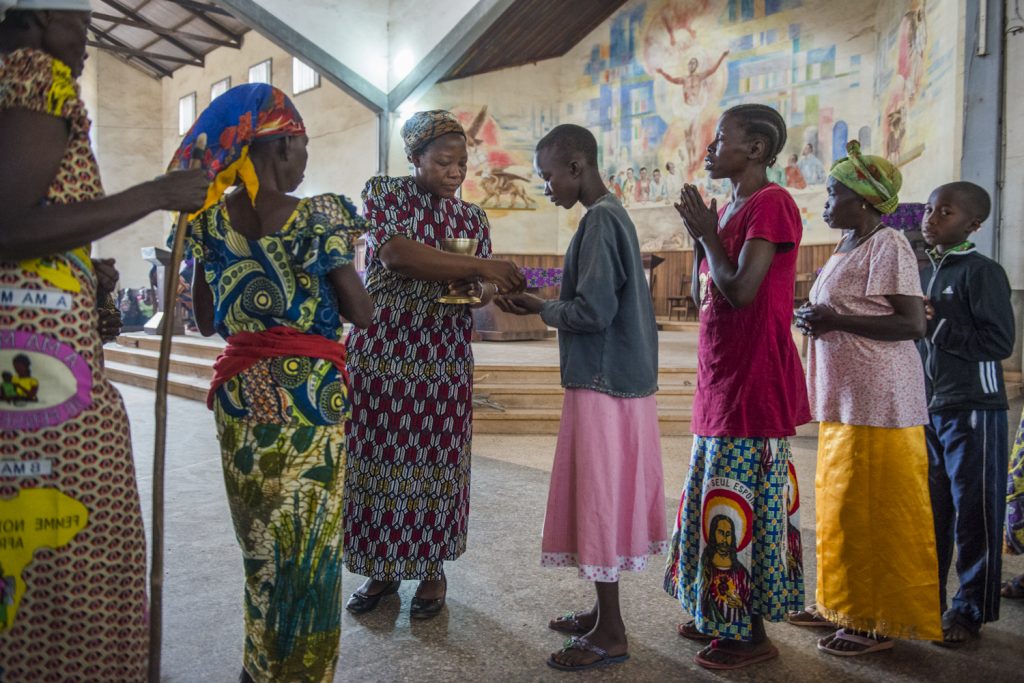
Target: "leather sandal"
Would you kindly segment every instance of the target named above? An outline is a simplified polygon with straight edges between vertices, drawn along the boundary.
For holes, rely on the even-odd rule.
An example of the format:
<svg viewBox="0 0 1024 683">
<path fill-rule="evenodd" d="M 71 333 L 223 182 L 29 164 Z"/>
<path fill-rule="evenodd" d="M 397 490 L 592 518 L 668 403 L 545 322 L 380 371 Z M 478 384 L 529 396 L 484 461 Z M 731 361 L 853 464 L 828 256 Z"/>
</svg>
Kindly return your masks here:
<svg viewBox="0 0 1024 683">
<path fill-rule="evenodd" d="M 442 576 L 444 587 L 444 591 L 440 598 L 430 599 L 424 599 L 417 596 L 412 599 L 410 607 L 410 618 L 417 619 L 430 619 L 437 616 L 442 610 L 445 605 L 447 590 L 447 581 L 446 576 Z"/>
<path fill-rule="evenodd" d="M 368 595 L 358 590 L 351 595 L 346 605 L 346 610 L 353 614 L 362 614 L 367 613 L 375 609 L 380 601 L 383 597 L 397 593 L 401 584 L 401 580 L 395 580 L 387 583 L 383 590 L 373 595 Z"/>
</svg>

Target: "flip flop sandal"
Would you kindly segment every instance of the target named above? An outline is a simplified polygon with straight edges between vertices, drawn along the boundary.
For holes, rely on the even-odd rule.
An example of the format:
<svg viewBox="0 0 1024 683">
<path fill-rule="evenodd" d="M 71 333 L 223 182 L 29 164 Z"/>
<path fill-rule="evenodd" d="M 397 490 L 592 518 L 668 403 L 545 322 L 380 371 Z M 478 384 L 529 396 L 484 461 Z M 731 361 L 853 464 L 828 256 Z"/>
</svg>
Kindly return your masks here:
<svg viewBox="0 0 1024 683">
<path fill-rule="evenodd" d="M 716 638 L 707 646 L 695 655 L 694 662 L 707 669 L 716 670 L 731 670 L 743 668 L 754 664 L 770 660 L 779 657 L 779 650 L 773 645 L 766 651 L 746 653 L 736 650 L 722 648 L 719 644 L 720 640 Z M 713 651 L 720 652 L 733 659 L 732 663 L 720 662 L 705 657 Z"/>
<path fill-rule="evenodd" d="M 794 626 L 812 628 L 828 628 L 835 629 L 836 625 L 821 615 L 814 606 L 810 606 L 801 611 L 792 611 L 787 614 L 786 619 L 788 623 Z"/>
<path fill-rule="evenodd" d="M 583 627 L 579 622 L 579 617 L 590 610 L 581 610 L 574 612 L 567 612 L 563 615 L 549 622 L 549 628 L 554 631 L 571 635 L 584 635 L 590 631 Z"/>
<path fill-rule="evenodd" d="M 553 655 L 548 658 L 547 663 L 550 667 L 563 671 L 581 671 L 618 664 L 622 663 L 628 660 L 630 656 L 628 653 L 616 656 L 610 656 L 607 651 L 591 643 L 585 637 L 574 637 L 567 640 L 561 651 L 577 650 L 589 652 L 596 655 L 600 658 L 591 663 L 574 666 L 564 665 L 554 660 Z"/>
<path fill-rule="evenodd" d="M 714 640 L 714 636 L 708 635 L 696 628 L 694 620 L 677 625 L 677 634 L 682 637 L 697 642 L 710 642 Z"/>
<path fill-rule="evenodd" d="M 850 657 L 861 656 L 894 648 L 894 641 L 890 639 L 880 641 L 851 633 L 845 629 L 839 629 L 835 634 L 819 639 L 817 645 L 818 649 L 831 655 L 843 657 Z M 836 650 L 829 646 L 837 640 L 844 641 L 862 646 L 863 649 L 855 650 Z"/>
<path fill-rule="evenodd" d="M 1024 599 L 1024 575 L 1010 579 L 1002 584 L 1000 594 L 1002 598 L 1009 599 Z"/>
</svg>

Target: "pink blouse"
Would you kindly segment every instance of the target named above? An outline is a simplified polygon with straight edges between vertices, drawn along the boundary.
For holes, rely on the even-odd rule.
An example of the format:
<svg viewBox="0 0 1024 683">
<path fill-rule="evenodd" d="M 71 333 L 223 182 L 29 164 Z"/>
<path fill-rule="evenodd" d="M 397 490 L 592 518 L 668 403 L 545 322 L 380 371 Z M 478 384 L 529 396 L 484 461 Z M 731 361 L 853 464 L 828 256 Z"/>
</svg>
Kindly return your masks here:
<svg viewBox="0 0 1024 683">
<path fill-rule="evenodd" d="M 874 340 L 847 332 L 833 331 L 814 339 L 808 348 L 807 385 L 814 418 L 822 422 L 837 422 L 848 425 L 902 428 L 925 424 L 928 418 L 922 362 L 913 341 L 886 342 Z M 841 315 L 880 316 L 894 312 L 885 295 L 923 296 L 916 257 L 908 241 L 896 230 L 885 228 L 852 251 L 831 256 L 810 291 L 810 302 L 828 305 Z"/>
</svg>

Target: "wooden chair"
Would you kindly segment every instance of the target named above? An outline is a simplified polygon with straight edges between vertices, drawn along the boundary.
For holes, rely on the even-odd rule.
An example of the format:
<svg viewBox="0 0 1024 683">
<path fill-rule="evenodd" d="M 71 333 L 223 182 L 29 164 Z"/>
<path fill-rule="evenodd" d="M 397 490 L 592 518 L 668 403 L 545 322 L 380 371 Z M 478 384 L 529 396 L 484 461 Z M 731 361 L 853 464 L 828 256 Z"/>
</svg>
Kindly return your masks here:
<svg viewBox="0 0 1024 683">
<path fill-rule="evenodd" d="M 802 304 L 808 300 L 809 294 L 815 278 L 815 273 L 798 273 L 795 278 L 794 301 L 794 308 L 799 308 Z"/>
<path fill-rule="evenodd" d="M 689 319 L 691 310 L 696 314 L 696 306 L 694 301 L 690 294 L 691 279 L 687 277 L 683 277 L 681 283 L 681 294 L 667 297 L 669 308 L 669 320 L 672 320 L 674 314 L 682 316 L 679 319 L 684 321 Z"/>
</svg>

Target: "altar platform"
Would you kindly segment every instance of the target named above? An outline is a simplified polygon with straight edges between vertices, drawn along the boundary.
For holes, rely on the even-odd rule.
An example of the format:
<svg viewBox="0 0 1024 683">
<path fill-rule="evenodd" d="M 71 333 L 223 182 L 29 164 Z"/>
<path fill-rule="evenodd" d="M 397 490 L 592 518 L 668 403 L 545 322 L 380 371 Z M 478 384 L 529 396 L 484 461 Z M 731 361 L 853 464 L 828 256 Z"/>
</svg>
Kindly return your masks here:
<svg viewBox="0 0 1024 683">
<path fill-rule="evenodd" d="M 560 381 L 557 338 L 551 338 L 529 341 L 473 342 L 476 365 L 474 376 L 474 434 L 557 435 L 563 392 Z M 698 323 L 659 319 L 659 390 L 657 396 L 661 433 L 667 436 L 690 435 L 690 416 L 696 383 Z M 173 337 L 169 391 L 173 395 L 204 402 L 212 373 L 213 362 L 226 343 L 218 337 L 207 338 L 190 334 Z M 105 363 L 110 380 L 149 389 L 155 388 L 159 337 L 143 333 L 120 334 L 116 342 L 104 346 Z M 1016 398 L 1021 392 L 1021 373 L 1006 372 L 1008 395 Z M 816 435 L 816 423 L 800 427 L 799 435 Z M 794 328 L 794 340 L 801 349 L 803 339 Z"/>
<path fill-rule="evenodd" d="M 531 341 L 473 342 L 476 365 L 474 376 L 474 432 L 480 434 L 557 434 L 563 391 L 560 384 L 557 338 L 549 338 Z M 662 433 L 668 435 L 688 435 L 692 399 L 696 383 L 697 324 L 674 322 L 672 330 L 659 333 L 659 417 Z M 173 338 L 169 386 L 170 394 L 198 401 L 205 400 L 214 361 L 226 344 L 218 337 L 209 338 L 188 334 Z M 160 337 L 143 333 L 121 334 L 116 341 L 103 347 L 108 376 L 114 381 L 149 389 L 155 388 Z"/>
</svg>

